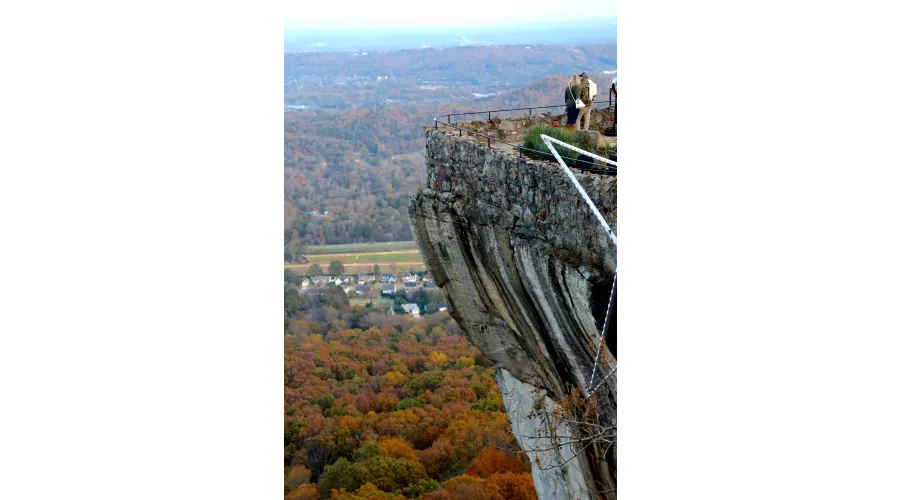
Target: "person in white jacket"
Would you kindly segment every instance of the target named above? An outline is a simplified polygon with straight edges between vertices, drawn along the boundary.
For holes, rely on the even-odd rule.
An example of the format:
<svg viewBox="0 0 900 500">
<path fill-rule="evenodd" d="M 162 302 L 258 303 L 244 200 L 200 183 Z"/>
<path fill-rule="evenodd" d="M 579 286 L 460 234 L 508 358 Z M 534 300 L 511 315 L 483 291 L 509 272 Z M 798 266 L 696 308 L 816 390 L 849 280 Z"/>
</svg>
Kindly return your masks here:
<svg viewBox="0 0 900 500">
<path fill-rule="evenodd" d="M 591 115 L 591 111 L 593 107 L 593 101 L 594 97 L 597 93 L 597 88 L 595 83 L 589 79 L 587 73 L 583 73 L 579 76 L 581 80 L 580 85 L 580 99 L 586 105 L 580 108 L 575 127 L 576 130 L 588 130 L 590 123 Z M 584 118 L 583 128 L 582 126 L 582 118 Z"/>
</svg>

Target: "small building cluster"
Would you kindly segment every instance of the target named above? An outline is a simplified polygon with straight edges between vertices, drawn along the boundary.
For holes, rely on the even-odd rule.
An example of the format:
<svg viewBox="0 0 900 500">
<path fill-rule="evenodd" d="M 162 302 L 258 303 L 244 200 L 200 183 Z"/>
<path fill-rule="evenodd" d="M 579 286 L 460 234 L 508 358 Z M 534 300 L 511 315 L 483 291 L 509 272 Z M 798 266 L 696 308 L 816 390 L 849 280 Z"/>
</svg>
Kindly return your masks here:
<svg viewBox="0 0 900 500">
<path fill-rule="evenodd" d="M 429 273 L 406 273 L 400 274 L 384 273 L 382 274 L 368 274 L 333 276 L 322 275 L 318 276 L 306 276 L 300 279 L 299 284 L 285 282 L 285 289 L 296 288 L 299 294 L 311 289 L 333 286 L 341 288 L 350 299 L 369 299 L 367 303 L 379 303 L 390 313 L 408 314 L 416 318 L 423 314 L 429 314 L 446 311 L 447 307 L 443 304 L 429 301 L 423 304 L 424 296 L 421 291 L 436 292 L 437 288 Z M 433 301 L 435 296 L 430 293 L 426 296 Z"/>
</svg>

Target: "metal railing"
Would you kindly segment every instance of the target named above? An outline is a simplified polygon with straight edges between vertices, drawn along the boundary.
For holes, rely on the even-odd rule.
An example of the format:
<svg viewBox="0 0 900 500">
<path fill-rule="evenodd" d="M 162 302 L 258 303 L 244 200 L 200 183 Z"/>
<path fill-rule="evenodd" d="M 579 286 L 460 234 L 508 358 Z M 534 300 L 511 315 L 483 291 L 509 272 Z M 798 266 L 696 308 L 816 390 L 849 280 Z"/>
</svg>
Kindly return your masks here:
<svg viewBox="0 0 900 500">
<path fill-rule="evenodd" d="M 482 114 L 487 114 L 489 122 L 491 119 L 491 115 L 503 112 L 520 111 L 528 110 L 529 116 L 533 116 L 533 111 L 542 109 L 565 108 L 565 105 L 556 105 L 552 106 L 544 106 L 468 112 L 447 114 L 433 117 L 435 130 L 440 125 L 457 129 L 461 138 L 464 131 L 469 135 L 486 139 L 488 148 L 491 149 L 491 141 L 512 147 L 521 156 L 537 157 L 549 161 L 554 160 L 554 155 L 507 142 L 483 133 L 478 132 L 459 126 L 462 121 L 452 122 L 452 117 Z M 588 167 L 585 160 L 563 156 L 562 159 L 572 163 L 572 167 L 584 173 L 603 175 L 617 175 L 617 162 L 603 158 L 604 165 L 599 168 L 592 163 Z M 592 107 L 592 109 L 607 109 L 616 102 L 612 100 L 599 107 Z"/>
</svg>

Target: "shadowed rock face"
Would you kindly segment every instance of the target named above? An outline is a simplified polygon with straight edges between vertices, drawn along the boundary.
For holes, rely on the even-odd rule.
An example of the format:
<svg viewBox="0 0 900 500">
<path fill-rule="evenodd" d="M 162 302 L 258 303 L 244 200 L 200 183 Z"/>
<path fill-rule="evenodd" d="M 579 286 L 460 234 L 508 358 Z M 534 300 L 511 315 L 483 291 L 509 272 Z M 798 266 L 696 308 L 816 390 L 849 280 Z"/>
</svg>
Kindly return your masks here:
<svg viewBox="0 0 900 500">
<path fill-rule="evenodd" d="M 546 436 L 571 434 L 571 429 L 552 428 L 547 417 L 563 396 L 573 389 L 584 391 L 593 380 L 604 378 L 616 361 L 606 348 L 594 373 L 594 358 L 616 263 L 616 249 L 559 165 L 519 158 L 510 153 L 487 149 L 484 144 L 440 130 L 426 129 L 427 185 L 409 204 L 411 226 L 428 269 L 447 298 L 449 311 L 475 345 L 498 366 L 497 377 L 517 440 L 530 456 L 539 498 L 615 498 L 615 444 L 601 458 L 599 449 L 589 448 L 580 454 L 569 445 L 542 452 L 553 440 Z M 616 178 L 575 175 L 614 231 L 616 227 Z M 616 378 L 613 373 L 598 393 L 609 423 L 615 426 Z"/>
</svg>

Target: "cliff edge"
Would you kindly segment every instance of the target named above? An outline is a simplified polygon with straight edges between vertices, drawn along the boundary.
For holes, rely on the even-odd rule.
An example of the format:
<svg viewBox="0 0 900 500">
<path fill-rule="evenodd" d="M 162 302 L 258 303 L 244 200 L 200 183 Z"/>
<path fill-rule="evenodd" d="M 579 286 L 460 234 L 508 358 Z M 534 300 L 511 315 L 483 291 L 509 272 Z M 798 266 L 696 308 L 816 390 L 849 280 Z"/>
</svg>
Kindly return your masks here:
<svg viewBox="0 0 900 500">
<path fill-rule="evenodd" d="M 426 129 L 427 186 L 409 202 L 409 215 L 414 235 L 434 283 L 443 290 L 451 316 L 460 324 L 470 341 L 498 366 L 496 374 L 515 436 L 530 459 L 539 499 L 616 499 L 616 425 L 615 324 L 612 320 L 595 370 L 595 357 L 607 309 L 616 262 L 616 248 L 558 164 L 523 158 L 514 152 L 493 149 L 473 138 L 459 136 L 456 128 Z M 616 228 L 616 178 L 575 174 L 614 232 Z M 595 411 L 589 415 L 591 422 L 575 424 L 559 415 L 576 395 L 589 395 Z M 601 440 L 586 438 L 584 424 L 603 428 L 606 437 Z M 526 124 L 504 119 L 503 127 L 521 129 Z"/>
</svg>

